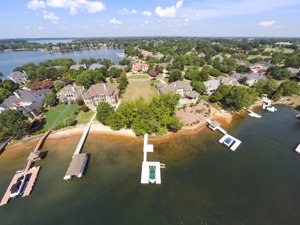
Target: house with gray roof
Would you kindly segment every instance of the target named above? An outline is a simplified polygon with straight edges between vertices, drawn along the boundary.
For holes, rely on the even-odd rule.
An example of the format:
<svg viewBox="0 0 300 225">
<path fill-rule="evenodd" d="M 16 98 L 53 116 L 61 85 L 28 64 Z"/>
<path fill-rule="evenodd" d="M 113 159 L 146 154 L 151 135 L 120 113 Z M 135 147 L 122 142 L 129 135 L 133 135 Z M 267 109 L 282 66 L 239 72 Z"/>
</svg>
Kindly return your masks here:
<svg viewBox="0 0 300 225">
<path fill-rule="evenodd" d="M 292 77 L 293 76 L 297 75 L 300 71 L 300 69 L 299 68 L 295 68 L 290 67 L 286 68 L 290 73 Z"/>
<path fill-rule="evenodd" d="M 195 99 L 196 99 L 200 96 L 199 95 L 197 92 L 193 91 L 193 88 L 190 83 L 192 82 L 188 80 L 182 81 L 178 80 L 167 85 L 161 84 L 157 87 L 160 93 L 164 93 L 175 92 L 181 95 L 182 98 Z"/>
<path fill-rule="evenodd" d="M 99 69 L 105 66 L 99 63 L 93 63 L 95 64 L 91 64 L 89 67 L 89 70 L 94 70 Z"/>
<path fill-rule="evenodd" d="M 87 69 L 87 68 L 86 64 L 74 64 L 76 65 L 71 65 L 70 68 L 72 70 L 78 70 L 83 69 Z"/>
<path fill-rule="evenodd" d="M 106 102 L 112 106 L 116 108 L 119 102 L 119 97 L 118 99 L 119 92 L 118 88 L 111 85 L 112 84 L 104 83 L 98 83 L 96 84 L 91 86 L 83 95 L 83 99 L 87 107 L 95 111 L 100 102 Z"/>
<path fill-rule="evenodd" d="M 265 79 L 265 76 L 261 73 L 250 73 L 246 74 L 234 73 L 231 77 L 239 81 L 243 80 L 241 79 L 246 79 L 245 84 L 249 85 L 247 86 L 252 86 L 256 84 L 259 80 L 264 79 Z"/>
<path fill-rule="evenodd" d="M 16 71 L 11 73 L 10 73 L 8 77 L 8 79 L 12 80 L 14 83 L 21 84 L 25 83 L 27 80 L 27 74 L 24 72 Z"/>
<path fill-rule="evenodd" d="M 261 61 L 254 63 L 250 63 L 246 65 L 248 69 L 249 68 L 253 73 L 263 73 L 267 71 L 272 65 L 272 64 L 266 61 Z"/>
<path fill-rule="evenodd" d="M 238 80 L 232 77 L 224 77 L 222 76 L 218 78 L 220 82 L 222 85 L 231 86 L 238 86 L 239 84 Z"/>
<path fill-rule="evenodd" d="M 203 83 L 206 88 L 206 94 L 210 95 L 214 93 L 218 88 L 221 85 L 220 80 L 210 80 L 203 82 Z"/>
<path fill-rule="evenodd" d="M 76 99 L 80 99 L 82 96 L 84 91 L 84 87 L 82 86 L 73 85 L 69 84 L 61 89 L 57 94 L 57 98 L 58 98 L 60 102 L 66 102 L 71 103 L 75 101 Z"/>
<path fill-rule="evenodd" d="M 34 91 L 22 90 L 18 90 L 13 93 L 14 94 L 10 96 L 6 99 L 0 104 L 0 114 L 3 110 L 8 109 L 14 109 L 19 111 L 24 115 L 30 120 L 33 120 L 37 118 L 40 114 L 40 113 L 37 109 L 42 107 L 44 103 L 45 97 L 45 95 L 52 91 L 49 89 L 43 89 L 41 90 Z"/>
</svg>

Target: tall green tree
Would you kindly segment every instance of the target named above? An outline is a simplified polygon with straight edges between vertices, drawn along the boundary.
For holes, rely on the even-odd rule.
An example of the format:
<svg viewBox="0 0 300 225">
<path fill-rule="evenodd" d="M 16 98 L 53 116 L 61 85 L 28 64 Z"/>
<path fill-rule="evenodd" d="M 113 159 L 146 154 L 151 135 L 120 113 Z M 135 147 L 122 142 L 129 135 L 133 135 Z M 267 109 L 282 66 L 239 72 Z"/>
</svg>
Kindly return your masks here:
<svg viewBox="0 0 300 225">
<path fill-rule="evenodd" d="M 21 113 L 15 110 L 9 109 L 7 109 L 0 113 L 0 140 L 3 140 L 11 137 L 12 138 L 19 139 L 23 137 L 26 133 L 29 128 L 29 124 L 26 119 Z"/>
</svg>

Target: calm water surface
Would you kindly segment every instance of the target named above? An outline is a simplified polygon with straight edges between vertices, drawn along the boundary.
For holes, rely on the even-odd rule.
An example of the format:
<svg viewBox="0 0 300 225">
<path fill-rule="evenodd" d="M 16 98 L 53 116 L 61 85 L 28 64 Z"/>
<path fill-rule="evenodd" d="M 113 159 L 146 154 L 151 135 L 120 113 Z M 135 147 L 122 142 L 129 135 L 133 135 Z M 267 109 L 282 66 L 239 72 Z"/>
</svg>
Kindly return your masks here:
<svg viewBox="0 0 300 225">
<path fill-rule="evenodd" d="M 142 139 L 137 139 L 104 135 L 89 135 L 83 151 L 92 155 L 84 178 L 65 182 L 63 177 L 68 167 L 73 152 L 80 136 L 58 139 L 47 139 L 44 148 L 49 154 L 40 164 L 42 168 L 31 197 L 14 199 L 6 206 L 0 208 L 0 225 L 54 224 L 73 225 L 81 224 L 130 225 L 196 225 L 200 224 L 223 225 L 295 225 L 300 223 L 300 156 L 292 151 L 299 142 L 300 124 L 295 118 L 296 113 L 287 107 L 279 107 L 279 111 L 275 113 L 260 112 L 264 118 L 258 119 L 246 117 L 225 128 L 233 135 L 243 141 L 235 153 L 217 142 L 221 135 L 206 128 L 196 134 L 182 135 L 178 134 L 163 140 L 153 139 L 149 141 L 154 144 L 155 152 L 149 155 L 150 160 L 159 160 L 165 163 L 167 168 L 162 170 L 162 185 L 140 185 L 140 178 L 142 155 Z M 0 157 L 0 195 L 4 193 L 15 171 L 22 168 L 30 151 L 37 141 L 33 141 L 6 150 Z"/>
<path fill-rule="evenodd" d="M 35 63 L 39 63 L 45 60 L 64 57 L 65 58 L 71 58 L 78 63 L 82 58 L 105 58 L 112 59 L 117 65 L 118 61 L 118 57 L 116 53 L 120 52 L 120 49 L 108 48 L 102 48 L 95 50 L 89 50 L 69 52 L 64 53 L 58 52 L 53 53 L 38 51 L 18 51 L 4 52 L 0 52 L 0 71 L 6 76 L 10 74 L 13 69 L 26 63 L 31 62 Z"/>
</svg>

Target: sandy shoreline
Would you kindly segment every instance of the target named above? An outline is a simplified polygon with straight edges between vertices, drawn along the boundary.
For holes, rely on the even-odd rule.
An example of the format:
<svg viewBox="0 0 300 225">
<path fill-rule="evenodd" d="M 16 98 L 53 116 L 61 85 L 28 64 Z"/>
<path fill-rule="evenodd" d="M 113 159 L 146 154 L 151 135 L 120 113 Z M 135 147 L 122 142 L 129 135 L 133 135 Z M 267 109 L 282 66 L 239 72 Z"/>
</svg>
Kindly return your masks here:
<svg viewBox="0 0 300 225">
<path fill-rule="evenodd" d="M 95 120 L 92 125 L 89 134 L 99 134 L 119 136 L 125 137 L 136 138 L 140 138 L 130 129 L 123 129 L 116 131 L 112 130 L 111 128 L 100 123 Z M 53 139 L 64 138 L 82 134 L 87 124 L 79 124 L 73 127 L 64 128 L 53 132 L 48 136 L 49 139 Z M 154 136 L 152 137 L 161 139 L 168 138 L 174 134 L 179 134 L 198 133 L 206 126 L 206 122 L 203 121 L 198 124 L 194 125 L 195 126 L 184 127 L 179 131 L 175 133 L 169 132 L 161 137 Z M 219 111 L 208 117 L 213 120 L 218 120 L 216 121 L 227 123 L 225 124 L 230 124 L 233 119 L 233 115 L 229 113 L 224 111 L 220 112 Z M 8 144 L 6 148 L 10 148 L 20 144 L 22 144 L 32 140 L 37 139 L 44 134 L 40 134 L 38 135 L 26 137 L 19 141 Z"/>
<path fill-rule="evenodd" d="M 116 131 L 113 130 L 109 127 L 102 124 L 95 120 L 92 125 L 89 134 L 96 134 L 111 135 L 123 137 L 136 138 L 140 138 L 130 129 L 123 129 Z M 65 138 L 73 136 L 82 134 L 87 124 L 79 124 L 73 127 L 64 128 L 56 131 L 54 131 L 50 134 L 48 138 L 51 139 Z M 207 118 L 218 121 L 224 125 L 229 125 L 233 121 L 236 116 L 241 117 L 239 116 L 244 116 L 244 112 L 232 113 L 227 112 L 224 110 L 218 111 L 216 110 Z M 206 121 L 203 121 L 193 126 L 184 127 L 176 133 L 170 132 L 162 136 L 152 136 L 152 138 L 163 139 L 168 138 L 176 134 L 182 135 L 201 132 L 206 126 Z M 21 144 L 25 143 L 31 140 L 37 139 L 44 134 L 40 134 L 38 135 L 26 137 L 16 142 L 9 143 L 6 148 L 10 148 L 15 146 Z M 254 110 L 257 108 L 262 106 L 262 101 L 258 101 L 249 107 L 249 109 Z M 290 102 L 277 102 L 273 105 L 289 105 L 290 107 Z"/>
</svg>

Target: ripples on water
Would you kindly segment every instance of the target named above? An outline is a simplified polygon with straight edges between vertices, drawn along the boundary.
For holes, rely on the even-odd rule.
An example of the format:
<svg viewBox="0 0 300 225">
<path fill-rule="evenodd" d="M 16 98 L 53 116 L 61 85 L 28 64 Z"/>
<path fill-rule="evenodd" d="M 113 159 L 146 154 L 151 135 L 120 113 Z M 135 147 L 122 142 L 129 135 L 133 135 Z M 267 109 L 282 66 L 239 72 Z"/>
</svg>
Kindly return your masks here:
<svg viewBox="0 0 300 225">
<path fill-rule="evenodd" d="M 151 139 L 155 152 L 149 155 L 149 160 L 159 160 L 166 164 L 167 168 L 162 170 L 162 185 L 140 185 L 140 178 L 143 140 L 105 135 L 89 135 L 83 151 L 92 155 L 84 178 L 65 182 L 63 177 L 80 136 L 62 139 L 50 139 L 46 141 L 45 150 L 49 151 L 47 158 L 41 162 L 42 169 L 32 194 L 29 198 L 16 199 L 5 207 L 0 208 L 1 225 L 12 224 L 99 224 L 154 225 L 195 224 L 232 225 L 239 224 L 252 225 L 256 224 L 289 225 L 299 224 L 300 218 L 299 210 L 300 194 L 300 156 L 293 152 L 299 140 L 300 123 L 294 117 L 296 113 L 286 107 L 282 107 L 274 114 L 261 112 L 264 118 L 256 119 L 246 117 L 241 120 L 237 120 L 227 128 L 230 133 L 243 141 L 235 153 L 218 143 L 221 134 L 205 129 L 197 134 L 182 135 L 178 134 L 163 140 Z M 14 172 L 23 166 L 30 150 L 27 146 L 34 146 L 34 141 L 9 149 L 0 156 L 0 195 L 4 192 Z"/>
</svg>

